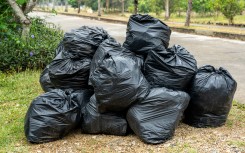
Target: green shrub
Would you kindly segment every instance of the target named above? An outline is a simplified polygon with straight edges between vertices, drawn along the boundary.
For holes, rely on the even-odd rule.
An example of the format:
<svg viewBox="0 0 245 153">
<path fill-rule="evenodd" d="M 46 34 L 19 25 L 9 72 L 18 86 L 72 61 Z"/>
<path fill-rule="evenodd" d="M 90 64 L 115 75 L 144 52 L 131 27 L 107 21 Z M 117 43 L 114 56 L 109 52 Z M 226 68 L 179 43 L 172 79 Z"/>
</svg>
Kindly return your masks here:
<svg viewBox="0 0 245 153">
<path fill-rule="evenodd" d="M 32 23 L 30 31 L 30 37 L 26 42 L 21 39 L 21 25 L 15 25 L 15 29 L 9 29 L 6 32 L 0 31 L 0 71 L 4 72 L 15 71 L 19 72 L 28 69 L 39 69 L 43 68 L 54 58 L 55 50 L 61 40 L 63 36 L 63 32 L 53 24 L 45 22 L 43 19 L 37 18 L 32 18 Z"/>
</svg>

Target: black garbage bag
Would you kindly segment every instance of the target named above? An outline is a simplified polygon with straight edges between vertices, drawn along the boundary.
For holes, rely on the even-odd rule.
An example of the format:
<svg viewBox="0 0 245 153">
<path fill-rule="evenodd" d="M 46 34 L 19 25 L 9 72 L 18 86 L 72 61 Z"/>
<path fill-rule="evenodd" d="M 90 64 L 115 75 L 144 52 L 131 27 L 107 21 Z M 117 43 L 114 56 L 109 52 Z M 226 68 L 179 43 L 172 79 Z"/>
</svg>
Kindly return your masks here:
<svg viewBox="0 0 245 153">
<path fill-rule="evenodd" d="M 92 59 L 95 52 L 99 45 L 105 40 L 110 37 L 106 31 L 101 28 L 95 27 L 82 26 L 81 28 L 72 30 L 71 32 L 65 33 L 64 38 L 62 43 L 63 43 L 65 51 L 70 53 L 74 55 L 75 56 L 83 57 Z"/>
<path fill-rule="evenodd" d="M 171 89 L 180 90 L 186 91 L 188 88 L 197 70 L 197 63 L 193 56 L 184 48 L 179 45 L 174 45 L 174 46 L 166 50 L 158 50 L 156 51 L 152 50 L 148 55 L 145 62 L 144 67 L 144 74 L 149 83 L 154 87 L 166 87 Z"/>
<path fill-rule="evenodd" d="M 73 101 L 78 102 L 80 108 L 83 109 L 90 101 L 91 96 L 94 95 L 94 91 L 91 89 L 83 89 L 79 90 L 64 90 L 67 92 L 68 91 L 70 94 L 71 92 L 71 97 Z M 81 113 L 80 115 L 82 115 Z"/>
<path fill-rule="evenodd" d="M 166 48 L 168 47 L 170 38 L 171 32 L 170 28 L 164 23 L 158 19 L 152 17 L 148 15 L 142 15 L 138 14 L 136 15 L 132 15 L 130 18 L 127 26 L 126 39 L 123 45 L 126 48 L 138 54 L 144 55 L 146 56 L 149 51 L 160 45 L 165 47 Z"/>
<path fill-rule="evenodd" d="M 63 41 L 61 41 L 55 51 L 55 56 L 56 56 L 62 52 L 65 52 L 65 50 L 64 46 Z"/>
<path fill-rule="evenodd" d="M 52 84 L 49 76 L 49 72 L 48 68 L 49 70 L 49 66 L 48 64 L 41 74 L 40 77 L 39 81 L 41 86 L 43 90 L 43 91 L 48 92 L 54 89 L 55 89 L 54 85 Z"/>
<path fill-rule="evenodd" d="M 50 79 L 55 88 L 64 89 L 72 89 L 77 90 L 82 89 L 86 89 L 90 88 L 88 84 L 89 75 L 91 60 L 92 59 L 84 58 L 83 59 L 71 57 L 64 58 L 62 51 L 61 53 L 57 55 L 55 59 L 49 64 L 49 73 Z"/>
<path fill-rule="evenodd" d="M 137 55 L 136 53 L 135 57 L 136 55 L 136 59 L 139 66 L 142 72 L 143 72 L 144 68 L 144 65 L 145 59 L 143 55 Z"/>
<path fill-rule="evenodd" d="M 74 93 L 67 91 L 66 92 L 59 89 L 55 89 L 51 91 L 43 94 L 33 100 L 29 108 L 25 117 L 25 123 L 24 128 L 26 137 L 29 142 L 36 143 L 40 143 L 53 141 L 61 138 L 68 134 L 68 133 L 79 125 L 81 117 L 81 107 L 85 105 L 89 100 L 88 96 L 91 96 L 92 92 L 87 90 L 81 91 L 77 91 Z"/>
<path fill-rule="evenodd" d="M 127 120 L 129 125 L 134 132 L 140 139 L 146 143 L 155 144 L 163 143 L 169 139 L 174 135 L 175 129 L 179 122 L 189 102 L 190 98 L 188 94 L 184 92 L 180 91 L 175 91 L 162 87 L 164 88 L 153 88 L 148 95 L 144 100 L 137 103 L 130 107 L 127 113 Z"/>
<path fill-rule="evenodd" d="M 228 71 L 221 67 L 218 69 L 216 69 L 212 66 L 208 65 L 200 68 L 194 78 L 192 85 L 190 94 L 191 98 L 190 104 L 185 112 L 185 117 L 184 122 L 192 126 L 201 128 L 206 127 L 216 127 L 224 125 L 232 105 L 232 101 L 236 90 L 237 84 Z"/>
<path fill-rule="evenodd" d="M 82 111 L 83 119 L 82 117 L 81 125 L 81 129 L 83 133 L 96 134 L 104 134 L 117 135 L 122 136 L 127 134 L 127 122 L 125 118 L 125 114 L 119 113 L 108 113 L 110 112 L 104 113 L 99 113 L 95 96 L 93 95 L 90 100 L 90 102 L 86 105 Z"/>
<path fill-rule="evenodd" d="M 108 52 L 98 63 L 96 69 L 91 70 L 90 77 L 90 81 L 94 88 L 96 98 L 98 101 L 99 112 L 112 111 L 122 111 L 128 108 L 132 103 L 144 98 L 148 94 L 149 90 L 149 85 L 147 81 L 143 75 L 137 62 L 129 56 L 119 55 L 121 56 L 114 55 L 110 55 Z"/>
<path fill-rule="evenodd" d="M 102 43 L 100 45 L 94 55 L 93 58 L 90 69 L 90 73 L 94 71 L 101 63 L 104 59 L 104 58 L 108 53 L 109 55 L 128 56 L 130 58 L 135 59 L 133 60 L 137 61 L 138 65 L 141 66 L 143 62 L 141 58 L 137 56 L 132 52 L 125 48 L 121 46 L 121 44 L 117 42 L 114 38 L 110 37 Z"/>
<path fill-rule="evenodd" d="M 112 37 L 108 39 L 101 43 L 94 55 L 92 61 L 90 69 L 90 72 L 93 72 L 100 64 L 103 60 L 106 54 L 115 55 L 121 55 L 126 54 L 130 56 L 133 56 L 133 53 L 125 48 L 122 47 L 120 43 L 119 43 Z"/>
</svg>

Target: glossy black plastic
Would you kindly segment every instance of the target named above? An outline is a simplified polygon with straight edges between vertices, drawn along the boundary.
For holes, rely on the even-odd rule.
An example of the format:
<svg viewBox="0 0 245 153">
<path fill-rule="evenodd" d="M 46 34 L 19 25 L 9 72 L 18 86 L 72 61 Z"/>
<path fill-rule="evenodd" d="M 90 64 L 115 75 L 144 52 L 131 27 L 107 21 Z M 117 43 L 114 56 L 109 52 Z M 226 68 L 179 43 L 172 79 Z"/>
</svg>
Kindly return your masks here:
<svg viewBox="0 0 245 153">
<path fill-rule="evenodd" d="M 102 42 L 110 37 L 106 31 L 101 28 L 95 27 L 94 27 L 83 26 L 78 29 L 75 29 L 70 32 L 65 33 L 64 38 L 62 43 L 65 51 L 75 56 L 88 58 L 92 58 L 94 54 L 98 47 Z"/>
<path fill-rule="evenodd" d="M 144 73 L 146 78 L 153 88 L 154 87 L 166 87 L 172 89 L 178 90 L 187 91 L 188 88 L 197 70 L 197 63 L 195 59 L 186 49 L 179 45 L 174 45 L 174 46 L 168 49 L 156 48 L 159 50 L 152 50 L 148 55 L 145 62 L 144 67 Z"/>
<path fill-rule="evenodd" d="M 227 119 L 227 117 L 231 108 L 233 99 L 237 86 L 236 82 L 227 70 L 221 67 L 217 69 L 210 65 L 200 67 L 193 81 L 190 94 L 191 96 L 191 100 L 189 105 L 185 113 L 185 122 L 192 126 L 201 128 L 206 127 L 216 127 L 224 125 Z"/>
<path fill-rule="evenodd" d="M 41 86 L 43 90 L 43 91 L 48 92 L 54 89 L 55 89 L 55 88 L 50 79 L 49 72 L 49 66 L 48 64 L 41 74 L 40 77 L 39 81 Z"/>
<path fill-rule="evenodd" d="M 184 92 L 171 90 L 163 87 L 164 88 L 153 88 L 145 99 L 141 101 L 130 107 L 127 113 L 127 120 L 129 125 L 134 132 L 140 139 L 146 143 L 155 144 L 163 143 L 169 139 L 174 135 L 175 129 L 179 122 L 189 102 L 190 98 L 188 94 Z"/>
<path fill-rule="evenodd" d="M 24 128 L 26 137 L 29 142 L 36 143 L 40 143 L 53 141 L 62 138 L 79 125 L 81 117 L 81 111 L 82 107 L 88 103 L 89 99 L 94 92 L 88 90 L 72 91 L 74 92 L 68 91 L 63 91 L 59 89 L 56 89 L 49 92 L 43 94 L 33 100 L 29 108 L 25 117 L 25 124 Z"/>
<path fill-rule="evenodd" d="M 142 15 L 138 14 L 136 15 L 132 15 L 130 18 L 127 26 L 126 39 L 123 45 L 126 48 L 136 53 L 137 54 L 144 55 L 146 56 L 148 52 L 158 46 L 163 46 L 167 48 L 169 44 L 171 32 L 170 28 L 164 23 L 158 19 L 154 18 L 149 15 Z"/>
<path fill-rule="evenodd" d="M 96 134 L 103 134 L 118 135 L 122 136 L 127 134 L 127 122 L 125 118 L 125 115 L 121 113 L 105 112 L 107 113 L 99 113 L 97 103 L 95 96 L 96 95 L 93 95 L 90 100 L 90 102 L 86 105 L 82 111 L 83 117 L 81 123 L 81 128 L 83 133 Z"/>
<path fill-rule="evenodd" d="M 147 81 L 143 75 L 140 69 L 140 63 L 137 57 L 133 53 L 122 47 L 118 44 L 110 40 L 105 40 L 107 41 L 103 42 L 96 52 L 94 56 L 93 61 L 91 65 L 90 77 L 90 81 L 94 88 L 96 98 L 98 101 L 99 112 L 106 112 L 107 110 L 112 111 L 123 111 L 129 107 L 133 103 L 144 98 L 148 94 L 149 90 L 149 85 Z"/>
</svg>

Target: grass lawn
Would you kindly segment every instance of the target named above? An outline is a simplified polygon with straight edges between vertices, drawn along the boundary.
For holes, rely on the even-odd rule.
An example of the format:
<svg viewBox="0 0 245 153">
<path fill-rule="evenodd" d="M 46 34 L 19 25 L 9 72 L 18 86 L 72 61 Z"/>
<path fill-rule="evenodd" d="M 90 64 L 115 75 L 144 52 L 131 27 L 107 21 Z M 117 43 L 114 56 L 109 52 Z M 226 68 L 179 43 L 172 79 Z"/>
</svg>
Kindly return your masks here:
<svg viewBox="0 0 245 153">
<path fill-rule="evenodd" d="M 24 118 L 27 110 L 31 101 L 40 94 L 43 92 L 39 84 L 39 80 L 40 72 L 38 71 L 24 71 L 26 72 L 11 74 L 4 74 L 0 73 L 0 123 L 1 127 L 0 132 L 0 152 L 5 152 L 9 151 L 18 152 L 16 151 L 25 152 L 28 148 L 28 144 L 25 138 L 24 133 Z"/>
<path fill-rule="evenodd" d="M 149 149 L 149 152 L 198 152 L 201 148 L 205 153 L 205 148 L 212 149 L 216 147 L 220 147 L 222 153 L 225 148 L 235 152 L 234 148 L 241 152 L 245 151 L 245 109 L 245 105 L 234 102 L 227 122 L 225 126 L 217 128 L 198 129 L 182 124 L 177 128 L 176 133 L 173 139 L 161 145 L 147 145 L 143 143 L 136 137 L 131 135 L 122 138 L 122 137 L 99 135 L 95 136 L 80 134 L 79 131 L 74 134 L 70 134 L 70 135 L 61 140 L 45 144 L 35 145 L 28 143 L 24 135 L 24 118 L 27 110 L 32 100 L 43 92 L 39 84 L 40 71 L 25 71 L 25 72 L 10 74 L 6 74 L 0 73 L 0 122 L 1 126 L 0 131 L 0 152 L 38 152 L 50 152 L 61 151 L 62 147 L 65 149 L 70 148 L 72 152 L 98 152 L 98 147 L 101 152 L 117 152 L 115 145 L 121 146 L 121 150 L 128 147 L 132 147 L 132 152 L 145 152 Z M 209 152 L 214 152 L 211 150 L 206 150 Z"/>
<path fill-rule="evenodd" d="M 228 23 L 228 19 L 227 19 L 221 14 L 218 15 L 220 16 L 204 16 L 196 15 L 192 15 L 191 22 L 194 23 L 206 24 L 209 23 Z M 169 21 L 176 22 L 185 22 L 186 19 L 185 14 L 182 13 L 181 17 L 176 14 L 172 14 L 169 20 Z M 236 15 L 234 18 L 234 23 L 237 24 L 245 24 L 245 15 Z"/>
</svg>

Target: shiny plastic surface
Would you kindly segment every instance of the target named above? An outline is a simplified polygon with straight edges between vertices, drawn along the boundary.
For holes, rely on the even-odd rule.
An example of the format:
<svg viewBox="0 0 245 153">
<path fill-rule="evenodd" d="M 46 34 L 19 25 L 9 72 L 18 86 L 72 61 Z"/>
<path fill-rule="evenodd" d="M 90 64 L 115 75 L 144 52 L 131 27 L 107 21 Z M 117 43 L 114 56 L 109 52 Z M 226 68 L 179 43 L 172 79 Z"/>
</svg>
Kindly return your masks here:
<svg viewBox="0 0 245 153">
<path fill-rule="evenodd" d="M 36 143 L 40 143 L 53 141 L 61 138 L 68 134 L 68 133 L 79 125 L 81 117 L 81 110 L 84 105 L 88 102 L 90 97 L 93 93 L 92 91 L 86 90 L 72 92 L 70 91 L 64 91 L 57 89 L 47 92 L 43 94 L 33 100 L 29 108 L 25 117 L 25 123 L 24 128 L 26 137 L 29 142 Z"/>
<path fill-rule="evenodd" d="M 144 55 L 146 56 L 148 52 L 158 46 L 163 46 L 167 48 L 169 44 L 171 32 L 170 28 L 164 23 L 158 19 L 154 18 L 149 15 L 142 15 L 138 14 L 136 15 L 132 15 L 130 18 L 127 26 L 126 39 L 123 45 L 126 48 L 136 53 L 137 54 Z"/>
<path fill-rule="evenodd" d="M 130 108 L 127 113 L 127 120 L 131 128 L 134 132 L 140 139 L 146 143 L 157 144 L 162 143 L 166 141 L 171 138 L 174 134 L 175 129 L 179 122 L 189 102 L 190 98 L 188 94 L 184 92 L 180 91 L 175 91 L 165 88 L 153 88 L 148 95 L 144 100 L 137 103 Z"/>
<path fill-rule="evenodd" d="M 99 113 L 97 103 L 95 96 L 96 95 L 93 95 L 90 100 L 90 101 L 84 108 L 82 112 L 83 116 L 81 123 L 81 128 L 83 133 L 96 134 L 103 134 L 118 135 L 122 136 L 127 134 L 127 122 L 124 115 L 121 113 L 115 113 L 109 112 L 103 113 Z"/>
<path fill-rule="evenodd" d="M 144 69 L 144 73 L 146 78 L 153 88 L 154 87 L 166 87 L 172 89 L 186 91 L 190 84 L 197 70 L 197 63 L 193 56 L 186 49 L 179 45 L 174 45 L 174 46 L 168 49 L 164 49 L 160 48 L 159 50 L 152 50 L 148 55 L 145 62 Z"/>
<path fill-rule="evenodd" d="M 230 74 L 227 70 L 221 67 L 217 69 L 210 65 L 207 65 L 200 68 L 194 78 L 192 85 L 190 94 L 191 96 L 191 100 L 189 105 L 185 113 L 185 122 L 195 127 L 216 127 L 224 125 L 232 105 L 232 101 L 237 87 L 237 84 Z"/>
</svg>

